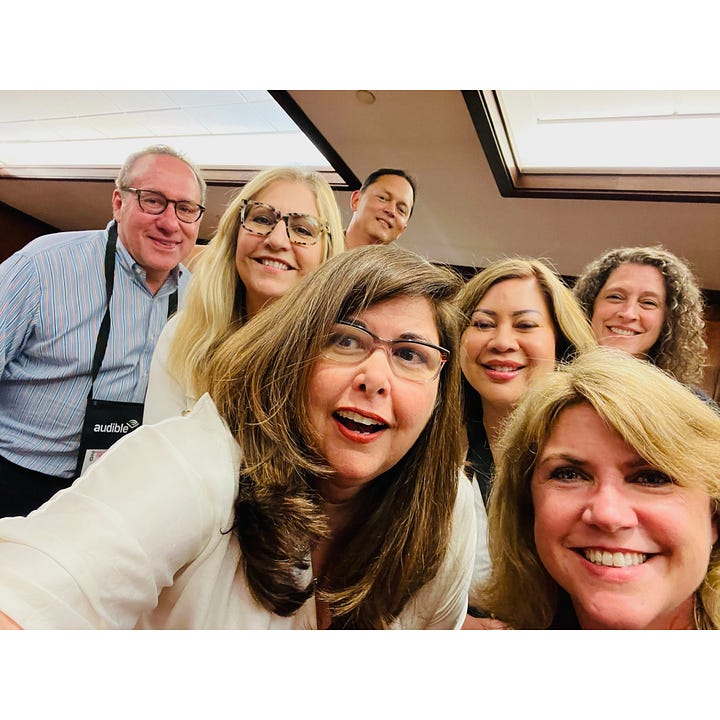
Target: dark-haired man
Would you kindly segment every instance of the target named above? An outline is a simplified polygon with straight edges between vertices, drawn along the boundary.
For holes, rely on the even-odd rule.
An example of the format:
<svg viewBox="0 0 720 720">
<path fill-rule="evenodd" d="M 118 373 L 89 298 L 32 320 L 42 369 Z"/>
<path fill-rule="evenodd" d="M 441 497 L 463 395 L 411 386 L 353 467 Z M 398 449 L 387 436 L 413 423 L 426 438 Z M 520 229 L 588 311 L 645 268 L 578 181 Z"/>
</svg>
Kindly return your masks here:
<svg viewBox="0 0 720 720">
<path fill-rule="evenodd" d="M 415 179 L 403 170 L 390 168 L 381 168 L 370 174 L 360 188 L 351 194 L 351 207 L 353 215 L 346 231 L 345 242 L 347 249 L 374 244 L 388 244 L 396 240 L 405 230 L 414 208 L 416 189 Z"/>
</svg>

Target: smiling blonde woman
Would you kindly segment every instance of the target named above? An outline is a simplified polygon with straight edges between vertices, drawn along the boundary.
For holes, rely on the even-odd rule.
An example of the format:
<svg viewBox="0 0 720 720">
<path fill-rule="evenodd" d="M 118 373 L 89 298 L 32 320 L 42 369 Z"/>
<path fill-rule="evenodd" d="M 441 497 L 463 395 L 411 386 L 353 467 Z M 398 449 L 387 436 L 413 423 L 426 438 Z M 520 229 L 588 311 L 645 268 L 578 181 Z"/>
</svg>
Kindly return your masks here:
<svg viewBox="0 0 720 720">
<path fill-rule="evenodd" d="M 478 595 L 482 609 L 513 627 L 524 629 L 569 628 L 686 628 L 717 629 L 720 625 L 720 547 L 718 543 L 718 513 L 720 509 L 720 417 L 688 389 L 657 368 L 620 351 L 599 347 L 536 383 L 518 405 L 502 438 L 503 454 L 493 487 L 488 522 L 493 573 Z"/>
</svg>

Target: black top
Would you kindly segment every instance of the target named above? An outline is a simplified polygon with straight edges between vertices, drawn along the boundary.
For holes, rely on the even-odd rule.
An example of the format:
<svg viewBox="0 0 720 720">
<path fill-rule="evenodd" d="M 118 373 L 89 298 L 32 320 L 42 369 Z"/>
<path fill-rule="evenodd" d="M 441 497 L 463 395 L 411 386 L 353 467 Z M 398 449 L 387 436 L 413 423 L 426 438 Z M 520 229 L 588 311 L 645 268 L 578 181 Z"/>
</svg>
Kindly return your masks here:
<svg viewBox="0 0 720 720">
<path fill-rule="evenodd" d="M 467 427 L 467 432 L 469 444 L 467 458 L 470 468 L 471 480 L 478 483 L 486 508 L 492 482 L 492 478 L 495 469 L 492 455 L 482 420 L 469 420 Z"/>
<path fill-rule="evenodd" d="M 548 629 L 563 630 L 580 630 L 581 628 L 571 601 L 569 596 L 564 590 L 559 590 L 556 611 L 552 621 Z"/>
</svg>

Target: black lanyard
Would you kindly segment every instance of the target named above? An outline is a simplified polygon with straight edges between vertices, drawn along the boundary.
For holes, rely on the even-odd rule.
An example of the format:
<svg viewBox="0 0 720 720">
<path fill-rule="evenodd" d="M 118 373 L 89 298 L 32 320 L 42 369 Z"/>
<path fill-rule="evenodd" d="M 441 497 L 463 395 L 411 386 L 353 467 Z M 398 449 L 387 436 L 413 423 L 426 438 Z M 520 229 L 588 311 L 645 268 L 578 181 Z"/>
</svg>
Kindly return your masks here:
<svg viewBox="0 0 720 720">
<path fill-rule="evenodd" d="M 117 233 L 117 224 L 114 220 L 108 231 L 108 240 L 105 253 L 104 262 L 106 289 L 106 310 L 98 333 L 91 371 L 91 386 L 87 397 L 90 401 L 93 396 L 93 387 L 106 351 L 110 328 L 110 302 L 114 288 L 114 273 L 116 257 Z M 178 293 L 177 288 L 169 297 L 167 318 L 177 311 Z"/>
<path fill-rule="evenodd" d="M 112 223 L 108 231 L 108 239 L 105 255 L 106 309 L 99 331 L 93 359 L 91 383 L 87 398 L 86 409 L 82 427 L 75 476 L 76 478 L 83 472 L 115 442 L 141 424 L 143 419 L 144 403 L 137 403 L 93 399 L 93 387 L 103 360 L 107 345 L 110 326 L 110 301 L 113 293 L 117 235 L 116 223 Z M 169 296 L 168 309 L 168 318 L 177 308 L 177 289 Z"/>
</svg>

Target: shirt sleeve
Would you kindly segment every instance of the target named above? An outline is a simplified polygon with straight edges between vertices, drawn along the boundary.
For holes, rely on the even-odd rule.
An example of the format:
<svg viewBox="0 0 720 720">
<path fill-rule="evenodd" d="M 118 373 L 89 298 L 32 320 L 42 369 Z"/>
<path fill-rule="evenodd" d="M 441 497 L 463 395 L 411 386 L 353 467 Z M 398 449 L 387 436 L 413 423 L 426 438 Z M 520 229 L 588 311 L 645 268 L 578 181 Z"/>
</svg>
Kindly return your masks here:
<svg viewBox="0 0 720 720">
<path fill-rule="evenodd" d="M 0 521 L 0 609 L 25 629 L 133 628 L 142 613 L 156 607 L 162 589 L 172 584 L 176 572 L 212 548 L 231 525 L 236 487 L 231 456 L 227 449 L 229 433 L 215 411 L 211 424 L 199 422 L 197 414 L 149 427 L 141 427 L 117 443 L 67 490 L 63 490 L 26 518 L 5 518 Z"/>
<path fill-rule="evenodd" d="M 17 253 L 0 264 L 0 376 L 5 367 L 24 346 L 35 325 L 41 292 L 36 271 L 31 261 L 23 255 Z"/>
</svg>

